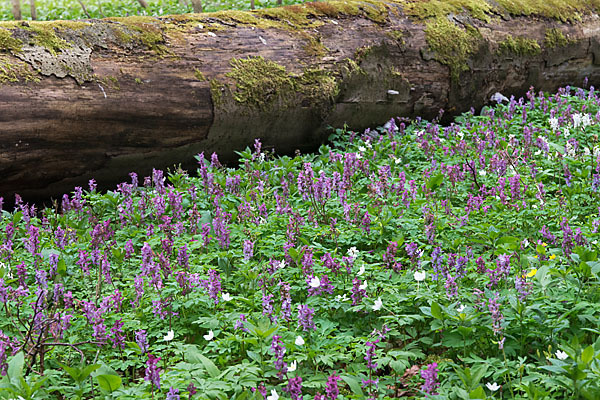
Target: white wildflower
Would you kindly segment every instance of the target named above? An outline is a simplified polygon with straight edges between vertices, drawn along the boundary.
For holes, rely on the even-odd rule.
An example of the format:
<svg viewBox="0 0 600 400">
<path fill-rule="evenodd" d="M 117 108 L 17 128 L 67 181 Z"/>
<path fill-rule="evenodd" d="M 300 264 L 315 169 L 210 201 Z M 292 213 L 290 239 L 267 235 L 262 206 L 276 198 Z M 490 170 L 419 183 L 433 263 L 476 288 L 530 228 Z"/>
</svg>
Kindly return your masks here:
<svg viewBox="0 0 600 400">
<path fill-rule="evenodd" d="M 230 301 L 232 300 L 232 296 L 228 293 L 222 293 L 222 294 L 221 298 L 222 296 L 223 301 Z"/>
<path fill-rule="evenodd" d="M 382 301 L 380 297 L 378 297 L 376 301 L 375 301 L 373 306 L 372 307 L 373 311 L 377 311 L 381 309 L 382 305 Z"/>
<path fill-rule="evenodd" d="M 497 382 L 489 383 L 490 382 L 486 383 L 486 387 L 491 391 L 493 392 L 497 391 L 500 387 L 501 386 L 496 383 Z"/>
<path fill-rule="evenodd" d="M 203 336 L 205 340 L 209 341 L 213 339 L 214 337 L 214 333 L 211 329 L 208 334 L 204 335 Z"/>
<path fill-rule="evenodd" d="M 348 256 L 353 260 L 357 259 L 359 255 L 359 252 L 356 247 L 352 246 L 354 247 L 350 247 L 347 252 Z"/>
<path fill-rule="evenodd" d="M 312 288 L 316 288 L 320 287 L 321 283 L 319 278 L 315 276 L 316 277 L 312 277 L 309 283 L 310 287 Z"/>
<path fill-rule="evenodd" d="M 419 282 L 425 280 L 426 276 L 426 272 L 422 271 L 415 271 L 414 275 L 414 279 Z"/>
<path fill-rule="evenodd" d="M 305 342 L 301 336 L 297 336 L 295 340 L 295 344 L 298 346 L 301 346 L 305 344 Z"/>
<path fill-rule="evenodd" d="M 367 286 L 367 281 L 365 280 L 360 286 L 359 284 L 359 289 L 362 290 L 366 290 Z"/>
<path fill-rule="evenodd" d="M 271 395 L 267 397 L 267 400 L 279 400 L 279 396 L 276 391 L 277 390 L 273 389 L 271 391 Z"/>
<path fill-rule="evenodd" d="M 295 360 L 291 362 L 288 368 L 288 372 L 292 372 L 296 371 L 297 367 L 297 361 Z"/>
<path fill-rule="evenodd" d="M 589 114 L 585 114 L 581 119 L 582 130 L 583 128 L 584 130 L 587 126 L 591 126 L 592 124 L 592 120 Z"/>
<path fill-rule="evenodd" d="M 509 99 L 505 96 L 498 92 L 497 92 L 492 95 L 490 99 L 492 101 L 496 101 L 497 103 L 501 103 L 505 101 L 509 102 Z"/>
<path fill-rule="evenodd" d="M 357 276 L 360 276 L 364 274 L 365 270 L 365 269 L 364 265 L 360 267 L 358 273 L 357 271 Z"/>
<path fill-rule="evenodd" d="M 164 341 L 169 341 L 173 340 L 174 336 L 174 332 L 173 330 L 169 330 L 165 336 L 163 338 Z"/>
<path fill-rule="evenodd" d="M 549 119 L 549 123 L 552 130 L 554 133 L 559 127 L 559 122 L 557 118 L 553 117 Z"/>
<path fill-rule="evenodd" d="M 462 313 L 465 310 L 466 306 L 465 306 L 461 304 L 457 309 L 458 313 Z"/>
<path fill-rule="evenodd" d="M 573 128 L 577 129 L 582 123 L 582 114 L 578 113 L 576 113 L 572 115 L 573 124 Z"/>
<path fill-rule="evenodd" d="M 559 350 L 558 349 L 555 353 L 556 357 L 560 360 L 564 360 L 568 358 L 568 354 L 566 352 Z"/>
</svg>

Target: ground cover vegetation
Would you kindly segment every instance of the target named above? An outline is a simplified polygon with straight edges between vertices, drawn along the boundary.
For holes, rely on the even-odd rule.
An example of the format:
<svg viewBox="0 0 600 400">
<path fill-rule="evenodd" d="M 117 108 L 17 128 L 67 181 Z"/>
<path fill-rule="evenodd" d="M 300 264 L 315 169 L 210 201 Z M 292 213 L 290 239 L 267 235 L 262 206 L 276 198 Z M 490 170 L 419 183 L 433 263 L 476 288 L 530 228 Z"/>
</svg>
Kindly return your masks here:
<svg viewBox="0 0 600 400">
<path fill-rule="evenodd" d="M 380 128 L 358 133 L 339 128 L 316 154 L 277 157 L 257 142 L 240 154 L 240 168 L 222 167 L 216 155 L 198 155 L 197 177 L 176 168 L 169 173 L 157 170 L 143 179 L 132 172 L 130 180 L 105 193 L 96 190 L 94 181 L 66 196 L 52 208 L 37 209 L 18 200 L 14 211 L 3 211 L 0 223 L 0 398 L 49 399 L 77 398 L 258 399 L 381 399 L 390 398 L 487 399 L 596 399 L 600 397 L 599 280 L 598 240 L 600 193 L 599 98 L 595 89 L 566 88 L 552 94 L 529 92 L 521 100 L 497 95 L 498 106 L 464 114 L 446 127 L 434 121 L 393 119 Z"/>
<path fill-rule="evenodd" d="M 97 0 L 90 1 L 86 0 L 79 1 L 75 0 L 35 0 L 35 19 L 43 21 L 62 20 L 68 20 L 111 17 L 122 17 L 135 15 L 148 16 L 158 16 L 190 13 L 194 12 L 191 1 L 179 0 L 150 0 L 146 2 L 147 7 L 142 6 L 137 0 L 121 1 Z M 224 10 L 249 10 L 253 4 L 251 0 L 202 0 L 203 11 L 210 12 Z M 254 8 L 267 8 L 302 3 L 298 0 L 281 0 L 281 4 L 276 0 L 255 0 Z M 8 21 L 15 18 L 9 1 L 2 1 L 0 5 L 0 20 Z M 32 15 L 31 7 L 24 2 L 21 9 L 21 17 L 25 20 L 30 20 Z"/>
</svg>

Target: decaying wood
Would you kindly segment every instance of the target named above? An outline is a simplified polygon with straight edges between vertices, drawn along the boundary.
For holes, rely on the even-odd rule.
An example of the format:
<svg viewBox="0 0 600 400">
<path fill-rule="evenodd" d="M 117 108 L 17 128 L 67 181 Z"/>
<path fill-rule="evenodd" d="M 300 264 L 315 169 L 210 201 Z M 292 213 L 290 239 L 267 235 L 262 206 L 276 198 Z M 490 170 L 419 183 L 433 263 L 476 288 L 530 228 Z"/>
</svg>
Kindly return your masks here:
<svg viewBox="0 0 600 400">
<path fill-rule="evenodd" d="M 543 15 L 517 15 L 493 7 L 482 15 L 460 9 L 448 15 L 408 13 L 405 3 L 347 0 L 248 12 L 237 11 L 156 18 L 136 17 L 78 22 L 30 23 L 26 26 L 7 25 L 0 30 L 2 47 L 0 85 L 0 195 L 8 199 L 16 192 L 29 199 L 59 195 L 94 178 L 105 187 L 127 179 L 130 170 L 146 175 L 152 167 L 165 168 L 177 163 L 195 169 L 193 154 L 218 152 L 223 162 L 237 159 L 234 151 L 251 145 L 256 137 L 280 153 L 312 150 L 327 138 L 329 126 L 340 127 L 345 124 L 356 130 L 379 125 L 396 116 L 434 118 L 442 108 L 448 116 L 487 104 L 492 93 L 523 95 L 532 85 L 538 90 L 552 91 L 565 84 L 580 85 L 586 77 L 596 86 L 600 78 L 600 20 L 595 10 L 576 10 L 579 16 L 566 22 Z"/>
</svg>

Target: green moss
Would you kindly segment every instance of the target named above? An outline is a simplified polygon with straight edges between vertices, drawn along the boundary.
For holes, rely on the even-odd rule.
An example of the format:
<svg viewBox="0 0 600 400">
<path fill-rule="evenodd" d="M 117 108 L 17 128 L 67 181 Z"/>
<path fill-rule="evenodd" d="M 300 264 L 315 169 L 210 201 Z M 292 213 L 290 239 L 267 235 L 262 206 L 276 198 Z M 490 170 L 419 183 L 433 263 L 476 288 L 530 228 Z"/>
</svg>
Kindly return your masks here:
<svg viewBox="0 0 600 400">
<path fill-rule="evenodd" d="M 391 31 L 386 31 L 386 34 L 392 39 L 402 44 L 405 44 L 404 36 L 404 32 L 400 30 L 389 30 Z"/>
<path fill-rule="evenodd" d="M 161 20 L 155 17 L 139 16 L 130 16 L 132 17 L 111 18 L 122 25 L 114 30 L 116 37 L 124 44 L 129 44 L 133 42 L 139 42 L 149 49 L 159 54 L 164 54 L 169 52 L 164 45 L 165 39 L 163 33 L 163 24 Z"/>
<path fill-rule="evenodd" d="M 231 59 L 232 70 L 225 75 L 235 80 L 236 85 L 236 89 L 233 93 L 233 98 L 238 102 L 248 104 L 263 109 L 270 103 L 276 100 L 283 93 L 287 93 L 293 91 L 293 84 L 284 67 L 272 61 L 266 60 L 262 57 L 250 57 L 246 59 Z"/>
<path fill-rule="evenodd" d="M 330 72 L 318 69 L 306 69 L 301 76 L 297 77 L 294 81 L 297 91 L 306 96 L 311 104 L 325 106 L 328 104 L 333 104 L 334 101 L 339 92 L 339 87 L 336 79 L 332 76 Z"/>
<path fill-rule="evenodd" d="M 333 104 L 333 99 L 337 96 L 339 89 L 335 76 L 329 71 L 313 68 L 308 68 L 301 74 L 288 73 L 285 67 L 261 57 L 250 57 L 246 59 L 231 59 L 232 70 L 225 75 L 235 81 L 235 88 L 230 90 L 232 96 L 235 101 L 258 109 L 263 111 L 268 110 L 275 104 L 285 107 L 296 105 L 299 101 L 306 102 L 320 109 L 325 108 Z M 225 87 L 214 80 L 211 80 L 211 90 L 214 105 L 220 105 L 222 101 L 222 94 Z"/>
<path fill-rule="evenodd" d="M 0 50 L 7 50 L 15 52 L 20 52 L 23 44 L 21 40 L 14 38 L 10 30 L 0 28 Z"/>
<path fill-rule="evenodd" d="M 372 46 L 368 45 L 365 45 L 355 49 L 354 55 L 354 59 L 355 59 L 357 63 L 359 63 L 363 60 L 368 57 L 372 50 Z"/>
<path fill-rule="evenodd" d="M 142 82 L 141 78 L 135 78 L 135 83 L 140 85 L 143 84 L 143 80 Z"/>
<path fill-rule="evenodd" d="M 512 54 L 520 56 L 532 56 L 541 53 L 541 48 L 536 40 L 523 37 L 519 37 L 513 38 L 512 35 L 508 35 L 504 41 L 499 44 L 498 53 L 503 54 Z"/>
<path fill-rule="evenodd" d="M 33 72 L 29 66 L 25 63 L 20 61 L 11 61 L 8 57 L 4 56 L 0 56 L 0 83 L 5 83 L 25 81 L 26 82 L 39 82 L 39 78 L 37 74 Z"/>
<path fill-rule="evenodd" d="M 551 28 L 546 30 L 544 44 L 547 48 L 566 47 L 571 41 L 563 33 L 560 29 L 555 28 Z"/>
<path fill-rule="evenodd" d="M 64 49 L 73 47 L 72 45 L 57 35 L 52 24 L 31 24 L 27 29 L 33 32 L 32 42 L 36 45 L 46 48 L 53 56 Z"/>
<path fill-rule="evenodd" d="M 467 63 L 470 54 L 475 51 L 477 43 L 480 39 L 480 35 L 476 29 L 472 29 L 464 30 L 452 23 L 447 18 L 443 17 L 426 23 L 425 33 L 428 46 L 434 52 L 434 56 L 437 61 L 448 66 L 453 80 L 457 80 L 461 72 L 469 69 Z"/>
<path fill-rule="evenodd" d="M 418 20 L 425 20 L 431 18 L 438 18 L 445 17 L 450 14 L 459 14 L 466 11 L 471 15 L 476 18 L 486 22 L 490 22 L 490 15 L 493 11 L 492 6 L 484 0 L 432 0 L 426 1 L 410 2 L 404 6 L 404 13 Z"/>
<path fill-rule="evenodd" d="M 200 81 L 205 81 L 207 80 L 203 73 L 199 70 L 198 69 L 194 69 L 194 76 Z"/>
<path fill-rule="evenodd" d="M 580 20 L 583 14 L 587 14 L 600 7 L 600 0 L 540 0 L 536 1 L 532 0 L 496 0 L 497 3 L 509 13 L 515 15 L 526 15 L 524 16 L 536 15 L 559 20 L 564 22 L 571 21 L 576 21 Z"/>
<path fill-rule="evenodd" d="M 217 107 L 221 106 L 223 102 L 223 93 L 226 89 L 225 85 L 220 83 L 215 79 L 211 79 L 210 82 L 210 88 L 212 101 L 214 106 Z"/>
<path fill-rule="evenodd" d="M 307 43 L 304 49 L 307 54 L 314 57 L 322 57 L 327 54 L 328 50 L 323 44 L 320 39 L 320 36 L 308 36 Z"/>
</svg>

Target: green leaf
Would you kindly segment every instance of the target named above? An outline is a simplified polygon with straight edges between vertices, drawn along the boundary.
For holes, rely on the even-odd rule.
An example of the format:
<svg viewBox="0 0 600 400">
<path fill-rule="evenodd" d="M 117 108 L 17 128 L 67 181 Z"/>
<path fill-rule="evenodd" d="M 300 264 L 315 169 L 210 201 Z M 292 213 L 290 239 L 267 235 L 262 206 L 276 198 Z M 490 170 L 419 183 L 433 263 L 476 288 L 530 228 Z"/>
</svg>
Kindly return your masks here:
<svg viewBox="0 0 600 400">
<path fill-rule="evenodd" d="M 12 383 L 16 384 L 22 376 L 23 372 L 24 362 L 24 353 L 21 351 L 14 356 L 8 364 L 8 376 Z"/>
<path fill-rule="evenodd" d="M 96 379 L 101 389 L 109 393 L 111 393 L 118 389 L 121 385 L 121 377 L 117 375 L 107 374 L 96 375 Z"/>
<path fill-rule="evenodd" d="M 91 364 L 80 370 L 79 377 L 79 381 L 82 382 L 89 377 L 91 373 L 100 368 L 101 364 Z"/>
<path fill-rule="evenodd" d="M 357 378 L 354 377 L 349 375 L 341 375 L 342 380 L 344 380 L 344 382 L 348 384 L 353 393 L 360 396 L 364 396 L 361 386 Z"/>
<path fill-rule="evenodd" d="M 439 187 L 442 183 L 444 178 L 444 174 L 439 174 L 429 179 L 427 183 L 427 188 L 433 191 Z"/>
<path fill-rule="evenodd" d="M 188 361 L 191 363 L 202 364 L 207 372 L 213 378 L 220 376 L 220 372 L 216 365 L 208 358 L 199 352 L 196 346 L 186 346 L 188 349 Z"/>
<path fill-rule="evenodd" d="M 440 306 L 437 302 L 433 302 L 431 306 L 431 315 L 435 318 L 441 320 L 443 320 L 443 315 L 442 310 Z"/>
<path fill-rule="evenodd" d="M 486 397 L 487 397 L 483 388 L 481 387 L 483 386 L 478 386 L 476 389 L 472 390 L 469 394 L 469 399 L 486 399 Z"/>
<path fill-rule="evenodd" d="M 582 352 L 581 357 L 582 361 L 586 364 L 589 364 L 593 358 L 594 354 L 594 349 L 592 345 L 590 345 Z"/>
</svg>

